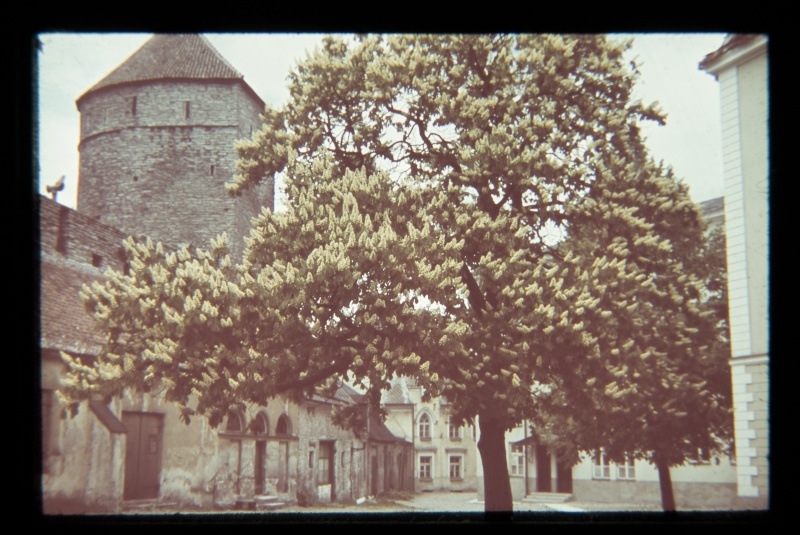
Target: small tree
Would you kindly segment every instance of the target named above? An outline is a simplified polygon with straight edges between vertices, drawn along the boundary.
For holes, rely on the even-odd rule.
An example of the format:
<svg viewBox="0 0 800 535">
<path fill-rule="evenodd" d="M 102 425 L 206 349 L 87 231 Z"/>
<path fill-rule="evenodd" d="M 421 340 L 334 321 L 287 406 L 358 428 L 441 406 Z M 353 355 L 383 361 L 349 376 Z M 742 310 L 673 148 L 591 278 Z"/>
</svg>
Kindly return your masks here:
<svg viewBox="0 0 800 535">
<path fill-rule="evenodd" d="M 541 434 L 574 462 L 579 450 L 603 450 L 607 458 L 617 462 L 644 459 L 658 467 L 664 511 L 675 509 L 669 468 L 697 458 L 698 451 L 712 452 L 724 449 L 731 439 L 732 423 L 725 276 L 724 238 L 718 231 L 708 237 L 697 207 L 690 202 L 684 186 L 674 181 L 669 172 L 653 169 L 661 179 L 645 183 L 616 180 L 602 189 L 603 201 L 597 202 L 589 195 L 562 250 L 574 268 L 563 285 L 575 291 L 575 298 L 560 299 L 558 294 L 546 296 L 556 311 L 579 319 L 554 326 L 553 333 L 568 359 L 575 363 L 574 374 L 555 379 L 555 386 L 540 396 L 540 406 L 534 419 Z M 584 278 L 580 266 L 592 273 Z"/>
<path fill-rule="evenodd" d="M 113 274 L 107 283 L 85 290 L 86 303 L 110 338 L 93 369 L 75 363 L 66 395 L 74 402 L 94 393 L 109 396 L 129 387 L 165 386 L 167 398 L 184 406 L 184 414 L 204 413 L 216 424 L 234 402 L 264 402 L 278 394 L 298 396 L 343 377 L 363 384 L 374 408 L 393 375 L 415 376 L 428 396 L 447 395 L 457 420 L 479 419 L 487 512 L 512 510 L 503 434 L 522 420 L 539 414 L 558 415 L 559 402 L 580 399 L 606 407 L 625 406 L 619 395 L 578 397 L 581 386 L 602 381 L 612 369 L 622 377 L 616 391 L 648 390 L 642 380 L 677 388 L 683 366 L 696 352 L 668 353 L 657 343 L 653 359 L 639 358 L 654 342 L 631 340 L 623 329 L 635 325 L 635 306 L 645 308 L 664 336 L 694 342 L 702 335 L 670 317 L 658 323 L 661 302 L 675 309 L 673 295 L 691 301 L 699 290 L 693 264 L 659 261 L 685 252 L 680 218 L 697 215 L 687 195 L 664 170 L 649 162 L 636 125 L 643 119 L 662 120 L 656 109 L 629 100 L 636 73 L 622 58 L 625 47 L 600 36 L 403 36 L 330 38 L 290 74 L 290 102 L 284 109 L 266 109 L 262 129 L 240 147 L 240 174 L 228 187 L 232 195 L 282 171 L 287 185 L 286 213 L 263 212 L 254 222 L 241 266 L 232 266 L 222 239 L 209 251 L 167 253 L 157 244 L 127 242 L 132 275 Z M 671 291 L 654 302 L 638 289 L 657 273 L 667 272 Z M 625 247 L 633 248 L 650 263 L 619 265 Z M 614 426 L 633 438 L 642 424 L 616 417 Z M 626 362 L 636 349 L 638 376 Z M 647 406 L 636 402 L 637 415 L 647 415 Z"/>
</svg>

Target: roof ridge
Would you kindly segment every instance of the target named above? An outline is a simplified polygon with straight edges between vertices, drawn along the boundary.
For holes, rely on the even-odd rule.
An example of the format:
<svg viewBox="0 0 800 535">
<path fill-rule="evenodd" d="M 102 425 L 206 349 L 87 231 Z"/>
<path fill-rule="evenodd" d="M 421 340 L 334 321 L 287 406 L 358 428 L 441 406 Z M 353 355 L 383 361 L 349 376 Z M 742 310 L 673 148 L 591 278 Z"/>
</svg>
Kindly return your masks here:
<svg viewBox="0 0 800 535">
<path fill-rule="evenodd" d="M 244 75 L 237 69 L 222 55 L 205 35 L 201 34 L 196 34 L 209 48 L 217 57 L 221 61 L 233 71 L 234 73 L 238 74 L 238 77 L 243 79 Z"/>
</svg>

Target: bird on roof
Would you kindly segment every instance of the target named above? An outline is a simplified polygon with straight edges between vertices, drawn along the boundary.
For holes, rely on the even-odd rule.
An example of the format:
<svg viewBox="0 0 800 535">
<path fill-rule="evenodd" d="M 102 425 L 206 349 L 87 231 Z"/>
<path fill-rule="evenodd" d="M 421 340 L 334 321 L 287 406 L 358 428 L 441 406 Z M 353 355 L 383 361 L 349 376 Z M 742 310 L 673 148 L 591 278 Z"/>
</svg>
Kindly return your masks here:
<svg viewBox="0 0 800 535">
<path fill-rule="evenodd" d="M 65 175 L 63 175 L 52 185 L 47 185 L 46 188 L 47 193 L 50 194 L 53 200 L 56 200 L 57 193 L 63 190 L 65 186 Z"/>
</svg>

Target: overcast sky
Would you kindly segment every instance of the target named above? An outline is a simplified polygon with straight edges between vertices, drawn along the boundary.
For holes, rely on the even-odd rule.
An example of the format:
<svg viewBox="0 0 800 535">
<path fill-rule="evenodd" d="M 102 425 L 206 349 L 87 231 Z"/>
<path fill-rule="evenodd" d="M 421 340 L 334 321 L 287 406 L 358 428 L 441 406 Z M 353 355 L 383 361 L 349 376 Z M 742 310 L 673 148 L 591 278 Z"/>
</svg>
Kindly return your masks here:
<svg viewBox="0 0 800 535">
<path fill-rule="evenodd" d="M 644 124 L 643 132 L 653 155 L 673 166 L 677 174 L 690 185 L 692 197 L 697 203 L 723 195 L 718 85 L 712 76 L 698 69 L 698 64 L 705 55 L 717 49 L 724 39 L 724 34 L 636 34 L 630 56 L 637 61 L 641 75 L 636 97 L 646 102 L 658 101 L 667 115 L 667 126 Z M 39 191 L 44 193 L 46 184 L 53 184 L 61 175 L 66 175 L 66 189 L 57 196 L 59 202 L 75 208 L 78 171 L 79 116 L 75 103 L 77 98 L 131 55 L 149 38 L 150 34 L 110 34 L 46 33 L 39 36 L 43 50 L 38 53 L 39 69 Z M 321 41 L 321 36 L 312 34 L 205 34 L 218 50 L 244 77 L 246 81 L 266 103 L 277 107 L 287 100 L 286 78 L 290 69 Z"/>
</svg>

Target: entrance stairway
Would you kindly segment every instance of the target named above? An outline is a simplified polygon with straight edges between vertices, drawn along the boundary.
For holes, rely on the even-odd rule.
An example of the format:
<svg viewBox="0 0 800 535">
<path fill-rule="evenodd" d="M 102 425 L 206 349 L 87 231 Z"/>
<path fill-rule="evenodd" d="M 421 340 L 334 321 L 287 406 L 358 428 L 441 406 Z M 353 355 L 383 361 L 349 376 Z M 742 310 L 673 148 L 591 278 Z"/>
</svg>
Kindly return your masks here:
<svg viewBox="0 0 800 535">
<path fill-rule="evenodd" d="M 521 501 L 525 503 L 540 503 L 544 504 L 551 503 L 561 503 L 569 501 L 573 499 L 573 495 L 568 493 L 540 492 L 536 492 L 529 494 L 524 498 Z"/>
</svg>

